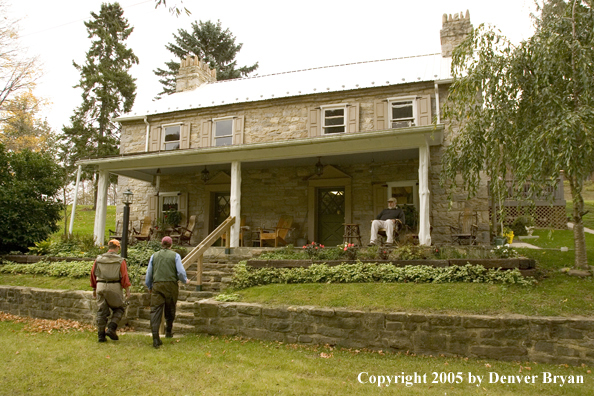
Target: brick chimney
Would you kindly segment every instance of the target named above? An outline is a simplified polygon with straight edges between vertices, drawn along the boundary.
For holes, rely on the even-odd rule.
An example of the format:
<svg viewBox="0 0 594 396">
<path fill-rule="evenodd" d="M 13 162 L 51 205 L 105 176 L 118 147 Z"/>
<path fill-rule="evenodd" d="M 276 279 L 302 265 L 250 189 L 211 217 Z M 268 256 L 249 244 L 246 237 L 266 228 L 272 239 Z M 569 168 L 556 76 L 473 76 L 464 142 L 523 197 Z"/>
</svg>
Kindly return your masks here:
<svg viewBox="0 0 594 396">
<path fill-rule="evenodd" d="M 470 19 L 469 11 L 467 9 L 465 17 L 462 12 L 460 14 L 456 13 L 453 17 L 451 15 L 444 14 L 442 18 L 442 28 L 440 32 L 441 42 L 441 49 L 442 57 L 451 57 L 455 47 L 460 44 L 473 29 Z"/>
<path fill-rule="evenodd" d="M 195 89 L 203 84 L 216 81 L 216 69 L 211 69 L 208 64 L 199 60 L 197 56 L 192 56 L 188 55 L 186 58 L 181 60 L 180 67 L 176 80 L 176 92 L 181 92 Z"/>
</svg>

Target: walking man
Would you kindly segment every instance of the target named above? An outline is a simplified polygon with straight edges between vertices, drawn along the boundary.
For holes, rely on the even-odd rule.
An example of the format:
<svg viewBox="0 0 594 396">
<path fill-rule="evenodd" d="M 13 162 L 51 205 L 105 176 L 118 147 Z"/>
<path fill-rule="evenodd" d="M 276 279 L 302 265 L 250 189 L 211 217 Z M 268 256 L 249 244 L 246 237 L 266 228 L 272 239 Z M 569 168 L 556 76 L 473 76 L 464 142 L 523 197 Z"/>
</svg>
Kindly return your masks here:
<svg viewBox="0 0 594 396">
<path fill-rule="evenodd" d="M 178 297 L 178 279 L 184 283 L 189 283 L 186 273 L 181 261 L 181 256 L 170 249 L 172 245 L 172 240 L 168 235 L 162 239 L 161 245 L 162 249 L 151 256 L 147 270 L 145 283 L 151 294 L 150 300 L 151 310 L 150 322 L 153 339 L 153 348 L 159 348 L 162 344 L 159 335 L 159 329 L 163 312 L 166 320 L 166 337 L 169 338 L 173 337 L 172 330 L 176 312 L 176 305 Z"/>
<path fill-rule="evenodd" d="M 126 298 L 130 298 L 130 287 L 131 285 L 127 271 L 127 266 L 126 262 L 119 254 L 120 246 L 120 242 L 116 240 L 110 240 L 108 243 L 108 252 L 98 256 L 93 265 L 90 278 L 90 284 L 93 289 L 93 298 L 97 300 L 98 313 L 97 311 L 98 342 L 106 342 L 106 335 L 113 340 L 119 339 L 116 332 L 119 322 L 125 312 L 125 301 L 123 297 L 122 289 L 126 290 Z M 112 314 L 111 320 L 107 326 L 110 313 L 110 309 Z M 106 325 L 108 328 L 106 332 Z"/>
</svg>

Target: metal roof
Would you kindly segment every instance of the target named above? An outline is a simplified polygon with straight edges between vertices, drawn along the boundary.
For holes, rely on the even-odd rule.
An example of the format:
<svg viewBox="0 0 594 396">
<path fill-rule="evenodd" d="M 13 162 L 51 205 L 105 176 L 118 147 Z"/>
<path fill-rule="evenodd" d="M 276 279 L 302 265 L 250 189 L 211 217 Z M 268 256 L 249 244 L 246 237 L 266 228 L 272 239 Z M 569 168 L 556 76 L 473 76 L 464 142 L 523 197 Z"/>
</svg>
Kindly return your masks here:
<svg viewBox="0 0 594 396">
<path fill-rule="evenodd" d="M 450 70 L 451 58 L 445 58 L 438 54 L 396 58 L 322 67 L 221 81 L 205 84 L 193 90 L 171 94 L 153 102 L 135 105 L 131 112 L 123 115 L 119 120 L 148 115 L 152 115 L 198 108 L 205 108 L 238 103 L 252 102 L 328 92 L 334 92 L 417 82 L 447 80 L 451 78 Z"/>
</svg>

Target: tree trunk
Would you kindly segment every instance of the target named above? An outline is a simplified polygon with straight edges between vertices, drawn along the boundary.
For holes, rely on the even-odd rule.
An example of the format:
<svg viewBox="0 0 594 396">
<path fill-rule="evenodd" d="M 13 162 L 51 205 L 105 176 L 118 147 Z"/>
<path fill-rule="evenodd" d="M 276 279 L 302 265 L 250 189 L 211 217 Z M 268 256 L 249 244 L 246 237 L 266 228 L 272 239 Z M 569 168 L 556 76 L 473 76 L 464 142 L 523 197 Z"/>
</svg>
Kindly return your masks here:
<svg viewBox="0 0 594 396">
<path fill-rule="evenodd" d="M 582 270 L 588 270 L 589 268 L 587 258 L 585 237 L 583 221 L 584 203 L 581 193 L 581 188 L 577 187 L 580 182 L 573 177 L 569 177 L 569 181 L 571 189 L 573 205 L 573 220 L 575 259 L 574 268 Z"/>
</svg>

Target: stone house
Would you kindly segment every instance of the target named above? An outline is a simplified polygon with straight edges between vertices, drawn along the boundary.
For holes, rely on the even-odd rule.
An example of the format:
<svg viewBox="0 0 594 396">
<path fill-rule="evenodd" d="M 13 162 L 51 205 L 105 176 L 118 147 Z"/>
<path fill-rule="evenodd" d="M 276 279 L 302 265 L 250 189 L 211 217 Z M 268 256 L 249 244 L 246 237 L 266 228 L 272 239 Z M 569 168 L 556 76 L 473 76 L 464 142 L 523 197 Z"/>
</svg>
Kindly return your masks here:
<svg viewBox="0 0 594 396">
<path fill-rule="evenodd" d="M 445 120 L 439 116 L 451 82 L 450 67 L 452 50 L 472 29 L 468 13 L 443 17 L 441 35 L 442 53 L 356 63 L 222 81 L 216 81 L 216 73 L 194 56 L 182 60 L 175 93 L 155 102 L 148 108 L 138 108 L 116 119 L 122 124 L 120 156 L 80 161 L 84 165 L 93 165 L 99 170 L 99 192 L 95 224 L 96 241 L 102 243 L 105 227 L 106 194 L 109 174 L 119 175 L 119 190 L 130 189 L 134 194 L 130 220 L 137 221 L 149 215 L 156 220 L 168 207 L 181 211 L 185 219 L 194 214 L 197 220 L 192 242 L 198 243 L 231 214 L 254 230 L 261 227 L 274 227 L 282 215 L 293 216 L 292 231 L 288 236 L 289 244 L 316 241 L 331 246 L 342 242 L 344 223 L 359 224 L 364 244 L 369 240 L 370 222 L 385 205 L 388 197 L 396 197 L 399 204 L 416 208 L 420 244 L 442 243 L 449 240 L 449 225 L 457 223 L 459 213 L 469 206 L 479 214 L 479 241 L 489 241 L 489 207 L 486 184 L 475 199 L 468 201 L 464 193 L 455 196 L 451 211 L 444 191 L 439 186 L 440 159 L 448 139 Z M 239 245 L 240 224 L 238 220 L 231 230 L 231 247 Z"/>
</svg>

